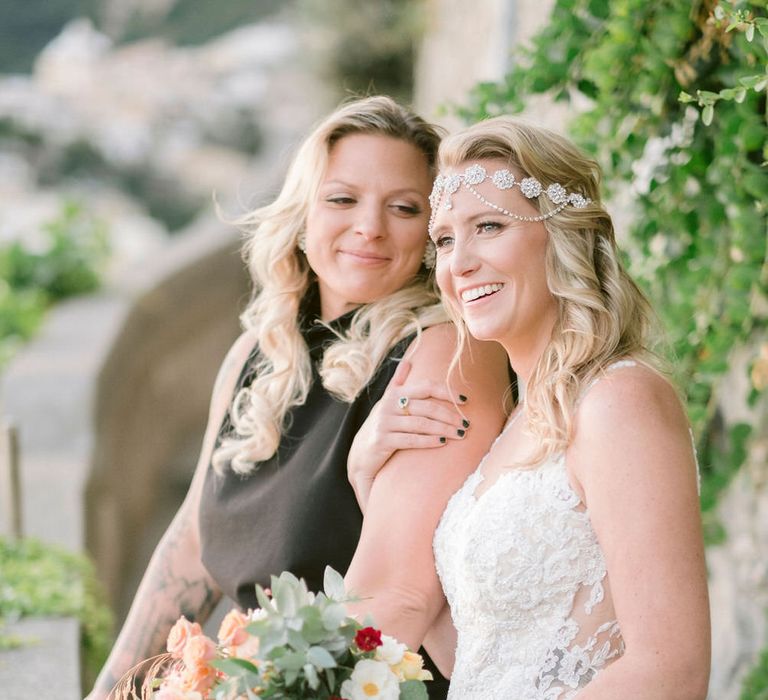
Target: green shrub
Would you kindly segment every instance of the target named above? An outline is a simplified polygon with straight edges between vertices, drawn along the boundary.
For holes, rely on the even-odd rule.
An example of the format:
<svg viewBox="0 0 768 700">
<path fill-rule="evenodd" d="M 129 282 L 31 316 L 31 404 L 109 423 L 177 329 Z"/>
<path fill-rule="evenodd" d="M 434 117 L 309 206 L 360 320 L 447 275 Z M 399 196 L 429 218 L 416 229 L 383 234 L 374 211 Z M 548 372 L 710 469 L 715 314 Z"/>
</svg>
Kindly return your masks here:
<svg viewBox="0 0 768 700">
<path fill-rule="evenodd" d="M 71 203 L 65 205 L 59 217 L 45 225 L 33 241 L 16 240 L 0 245 L 0 368 L 19 344 L 32 336 L 49 306 L 62 299 L 95 290 L 100 284 L 100 270 L 107 253 L 107 241 L 104 227 L 90 216 L 78 205 Z"/>
<path fill-rule="evenodd" d="M 743 683 L 740 700 L 768 700 L 768 648 L 761 653 L 761 654 L 755 666 L 750 670 Z"/>
<path fill-rule="evenodd" d="M 93 567 L 88 559 L 34 539 L 26 539 L 13 542 L 0 537 L 0 622 L 11 621 L 27 616 L 65 616 L 77 618 L 81 622 L 85 672 L 90 676 L 96 673 L 106 659 L 111 643 L 112 618 L 94 573 Z M 24 641 L 9 636 L 0 630 L 0 648 L 18 645 Z"/>
</svg>

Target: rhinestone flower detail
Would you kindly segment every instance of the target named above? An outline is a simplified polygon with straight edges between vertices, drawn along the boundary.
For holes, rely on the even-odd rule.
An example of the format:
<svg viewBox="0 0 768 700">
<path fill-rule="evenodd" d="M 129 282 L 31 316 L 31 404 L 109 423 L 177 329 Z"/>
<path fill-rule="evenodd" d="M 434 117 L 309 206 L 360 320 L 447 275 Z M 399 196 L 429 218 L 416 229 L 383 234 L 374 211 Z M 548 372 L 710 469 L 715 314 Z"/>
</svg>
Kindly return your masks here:
<svg viewBox="0 0 768 700">
<path fill-rule="evenodd" d="M 481 166 L 476 164 L 468 167 L 465 171 L 463 178 L 465 183 L 469 185 L 476 185 L 482 183 L 486 178 L 486 170 Z"/>
<path fill-rule="evenodd" d="M 428 227 L 429 233 L 433 231 L 437 210 L 441 200 L 445 196 L 444 208 L 448 210 L 452 209 L 451 196 L 459 190 L 463 185 L 480 201 L 501 213 L 521 221 L 538 222 L 548 219 L 564 209 L 569 204 L 577 208 L 584 208 L 592 201 L 579 193 L 569 193 L 560 183 L 552 183 L 545 188 L 535 177 L 527 177 L 518 182 L 514 175 L 507 169 L 501 169 L 489 174 L 484 167 L 478 164 L 474 164 L 467 167 L 463 173 L 446 175 L 440 173 L 436 178 L 429 198 L 432 211 Z M 517 187 L 526 198 L 532 199 L 545 194 L 555 207 L 549 212 L 535 216 L 525 216 L 510 211 L 486 199 L 475 187 L 489 179 L 497 189 L 503 191 Z"/>
<path fill-rule="evenodd" d="M 591 200 L 578 193 L 573 193 L 568 196 L 568 200 L 570 204 L 577 208 L 585 208 L 591 201 Z"/>
<path fill-rule="evenodd" d="M 522 180 L 519 185 L 521 192 L 529 199 L 537 197 L 542 193 L 542 186 L 540 182 L 534 178 L 529 177 Z"/>
<path fill-rule="evenodd" d="M 506 169 L 502 169 L 495 172 L 492 177 L 492 182 L 498 189 L 503 190 L 511 189 L 515 184 L 515 178 L 510 171 Z"/>
<path fill-rule="evenodd" d="M 454 175 L 456 174 L 445 177 L 443 184 L 443 187 L 449 195 L 455 193 L 459 188 L 461 184 L 462 179 L 460 175 Z"/>
<path fill-rule="evenodd" d="M 568 193 L 562 185 L 555 183 L 548 186 L 546 190 L 546 193 L 551 202 L 558 205 L 568 201 Z"/>
</svg>

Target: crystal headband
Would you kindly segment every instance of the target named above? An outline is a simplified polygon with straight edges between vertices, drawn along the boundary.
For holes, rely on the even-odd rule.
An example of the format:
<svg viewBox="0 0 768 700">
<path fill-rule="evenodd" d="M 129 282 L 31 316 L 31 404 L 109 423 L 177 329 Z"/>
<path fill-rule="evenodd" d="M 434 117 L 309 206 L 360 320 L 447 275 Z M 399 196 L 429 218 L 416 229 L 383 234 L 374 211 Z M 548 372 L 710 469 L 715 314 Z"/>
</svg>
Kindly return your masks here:
<svg viewBox="0 0 768 700">
<path fill-rule="evenodd" d="M 431 214 L 428 229 L 431 235 L 437 210 L 443 195 L 447 195 L 444 206 L 447 210 L 452 208 L 451 196 L 464 184 L 467 188 L 478 200 L 503 214 L 518 220 L 528 222 L 539 222 L 554 216 L 570 204 L 577 208 L 584 208 L 592 201 L 579 193 L 569 193 L 562 185 L 554 183 L 545 188 L 538 180 L 532 177 L 527 177 L 518 181 L 508 169 L 497 170 L 490 176 L 482 165 L 475 164 L 466 168 L 465 173 L 448 175 L 438 174 L 429 198 L 431 209 Z M 515 214 L 489 201 L 474 188 L 489 178 L 497 189 L 504 191 L 517 187 L 526 198 L 533 199 L 545 194 L 555 207 L 552 211 L 536 216 L 526 216 Z"/>
</svg>

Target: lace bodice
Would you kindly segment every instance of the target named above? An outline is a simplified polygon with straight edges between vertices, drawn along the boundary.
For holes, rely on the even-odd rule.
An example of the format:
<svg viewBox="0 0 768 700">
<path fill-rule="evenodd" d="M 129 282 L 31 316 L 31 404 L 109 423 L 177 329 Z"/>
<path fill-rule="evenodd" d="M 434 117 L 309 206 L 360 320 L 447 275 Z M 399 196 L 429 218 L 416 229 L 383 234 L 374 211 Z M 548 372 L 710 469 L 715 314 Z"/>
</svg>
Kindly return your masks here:
<svg viewBox="0 0 768 700">
<path fill-rule="evenodd" d="M 563 454 L 530 469 L 507 469 L 480 496 L 475 495 L 483 479 L 483 462 L 448 503 L 435 534 L 434 549 L 437 568 L 458 634 L 456 659 L 448 697 L 456 700 L 570 700 L 603 668 L 623 654 L 624 645 L 611 598 L 604 557 L 583 503 L 570 485 Z"/>
</svg>

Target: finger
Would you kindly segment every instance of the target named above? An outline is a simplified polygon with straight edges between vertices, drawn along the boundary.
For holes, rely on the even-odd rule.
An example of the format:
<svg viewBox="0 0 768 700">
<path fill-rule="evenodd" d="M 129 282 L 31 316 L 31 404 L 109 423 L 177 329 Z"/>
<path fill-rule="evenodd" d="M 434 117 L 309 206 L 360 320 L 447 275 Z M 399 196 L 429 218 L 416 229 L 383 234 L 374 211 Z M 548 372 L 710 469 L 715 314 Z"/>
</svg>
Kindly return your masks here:
<svg viewBox="0 0 768 700">
<path fill-rule="evenodd" d="M 399 363 L 392 377 L 391 382 L 391 386 L 402 386 L 405 382 L 411 370 L 411 365 L 410 361 L 403 359 Z"/>
<path fill-rule="evenodd" d="M 461 401 L 458 392 L 454 392 L 449 389 L 445 382 L 421 379 L 409 382 L 405 380 L 401 383 L 395 386 L 390 385 L 397 395 L 405 395 L 411 398 L 417 398 L 422 399 L 433 398 L 447 402 L 454 406 L 459 406 L 465 401 Z"/>
<path fill-rule="evenodd" d="M 444 436 L 430 435 L 425 435 L 410 433 L 393 433 L 390 437 L 395 450 L 436 448 L 447 444 L 447 438 Z"/>
<path fill-rule="evenodd" d="M 382 436 L 379 444 L 386 445 L 387 449 L 392 449 L 393 442 L 393 436 L 404 434 L 413 434 L 435 436 L 442 436 L 448 439 L 461 439 L 465 436 L 467 428 L 462 425 L 458 426 L 431 418 L 411 415 L 412 416 L 394 416 L 386 424 L 381 426 Z"/>
<path fill-rule="evenodd" d="M 400 407 L 395 399 L 385 406 L 380 407 L 379 416 L 380 427 L 385 430 L 389 427 L 383 424 L 390 418 L 396 420 L 400 418 L 417 418 L 430 419 L 444 425 L 448 429 L 466 429 L 470 427 L 469 421 L 460 410 L 449 402 L 429 398 L 431 399 L 409 399 L 407 406 L 407 413 Z"/>
</svg>

